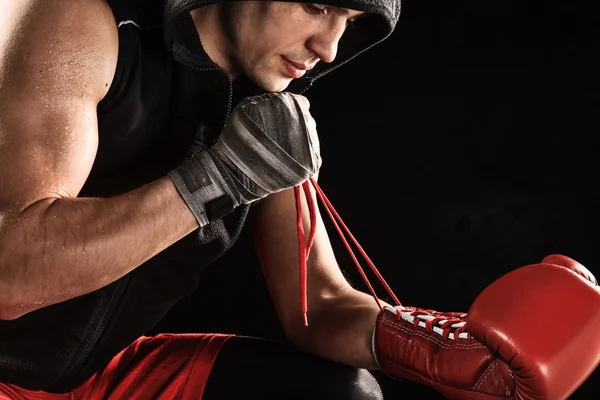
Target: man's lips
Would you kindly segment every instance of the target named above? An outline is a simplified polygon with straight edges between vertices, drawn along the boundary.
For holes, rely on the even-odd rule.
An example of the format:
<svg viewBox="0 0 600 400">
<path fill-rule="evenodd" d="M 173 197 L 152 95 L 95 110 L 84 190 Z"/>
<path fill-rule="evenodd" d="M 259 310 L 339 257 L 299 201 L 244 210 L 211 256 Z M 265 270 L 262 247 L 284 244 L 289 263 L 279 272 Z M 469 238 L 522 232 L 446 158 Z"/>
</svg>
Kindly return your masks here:
<svg viewBox="0 0 600 400">
<path fill-rule="evenodd" d="M 288 59 L 286 57 L 282 57 L 283 63 L 287 73 L 290 77 L 295 78 L 299 78 L 303 76 L 306 72 L 306 71 L 311 69 L 312 67 L 311 65 L 304 63 L 298 63 Z"/>
<path fill-rule="evenodd" d="M 295 67 L 298 69 L 307 71 L 308 70 L 309 70 L 313 67 L 308 64 L 300 63 L 298 63 L 293 61 L 286 58 L 284 58 L 288 61 Z"/>
</svg>

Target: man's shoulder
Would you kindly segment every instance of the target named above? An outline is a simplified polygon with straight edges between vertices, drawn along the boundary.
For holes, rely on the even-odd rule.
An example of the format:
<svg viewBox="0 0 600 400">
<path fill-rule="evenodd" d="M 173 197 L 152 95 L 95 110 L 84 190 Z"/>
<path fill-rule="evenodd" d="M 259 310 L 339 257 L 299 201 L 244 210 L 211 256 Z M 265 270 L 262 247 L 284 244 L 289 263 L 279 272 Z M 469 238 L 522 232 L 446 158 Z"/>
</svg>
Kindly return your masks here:
<svg viewBox="0 0 600 400">
<path fill-rule="evenodd" d="M 108 3 L 104 0 L 81 0 L 75 1 L 53 0 L 26 0 L 17 2 L 8 2 L 6 7 L 3 7 L 0 20 L 0 38 L 10 46 L 12 42 L 19 41 L 19 45 L 26 44 L 35 47 L 36 43 L 53 42 L 71 43 L 75 46 L 81 45 L 81 41 L 88 41 L 91 47 L 106 44 L 116 45 L 116 31 L 117 27 L 114 14 Z M 52 54 L 52 50 L 47 53 Z"/>
<path fill-rule="evenodd" d="M 7 2 L 7 7 L 2 9 L 0 20 L 0 61 L 5 73 L 12 75 L 16 86 L 39 82 L 40 90 L 44 90 L 51 84 L 60 89 L 65 93 L 77 92 L 97 98 L 102 96 L 112 79 L 114 72 L 118 51 L 118 34 L 114 16 L 106 0 L 81 0 L 75 1 L 53 0 L 24 0 L 17 2 Z M 56 96 L 61 90 L 54 90 Z"/>
</svg>

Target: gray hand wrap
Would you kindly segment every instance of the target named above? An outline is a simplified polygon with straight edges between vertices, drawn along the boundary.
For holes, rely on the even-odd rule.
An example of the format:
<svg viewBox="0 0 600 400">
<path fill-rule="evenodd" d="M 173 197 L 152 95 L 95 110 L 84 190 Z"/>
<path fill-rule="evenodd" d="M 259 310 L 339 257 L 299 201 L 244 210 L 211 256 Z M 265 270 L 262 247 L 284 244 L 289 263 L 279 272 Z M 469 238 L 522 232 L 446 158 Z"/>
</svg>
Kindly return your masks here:
<svg viewBox="0 0 600 400">
<path fill-rule="evenodd" d="M 235 108 L 216 144 L 210 149 L 198 149 L 179 167 L 168 174 L 195 216 L 201 226 L 228 213 L 241 204 L 248 204 L 273 193 L 293 187 L 305 181 L 318 172 L 321 162 L 317 132 L 308 121 L 309 116 L 305 115 L 293 95 L 288 93 L 279 93 L 252 97 L 244 100 Z"/>
</svg>

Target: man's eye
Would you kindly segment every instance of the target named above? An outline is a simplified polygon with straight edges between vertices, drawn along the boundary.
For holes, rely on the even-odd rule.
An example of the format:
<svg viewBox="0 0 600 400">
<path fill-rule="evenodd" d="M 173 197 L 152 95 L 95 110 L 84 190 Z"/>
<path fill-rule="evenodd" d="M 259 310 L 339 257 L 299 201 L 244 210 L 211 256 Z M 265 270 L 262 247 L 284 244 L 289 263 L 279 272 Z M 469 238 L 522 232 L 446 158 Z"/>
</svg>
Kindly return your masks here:
<svg viewBox="0 0 600 400">
<path fill-rule="evenodd" d="M 313 3 L 307 3 L 306 5 L 305 3 L 305 8 L 310 12 L 314 14 L 326 14 L 326 7 L 322 5 Z"/>
</svg>

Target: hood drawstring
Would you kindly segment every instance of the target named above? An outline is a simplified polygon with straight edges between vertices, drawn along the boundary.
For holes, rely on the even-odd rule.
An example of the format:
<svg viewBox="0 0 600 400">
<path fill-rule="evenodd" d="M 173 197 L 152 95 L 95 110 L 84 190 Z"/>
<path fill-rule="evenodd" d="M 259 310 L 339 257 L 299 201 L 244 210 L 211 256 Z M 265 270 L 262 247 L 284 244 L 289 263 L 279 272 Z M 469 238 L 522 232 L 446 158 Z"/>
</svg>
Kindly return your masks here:
<svg viewBox="0 0 600 400">
<path fill-rule="evenodd" d="M 316 193 L 347 249 L 369 291 L 380 309 L 384 310 L 376 294 L 363 269 L 344 235 L 340 226 L 341 225 L 356 247 L 367 262 L 369 266 L 398 307 L 403 307 L 398 299 L 380 273 L 350 231 L 316 182 L 314 177 L 300 185 L 294 188 L 296 200 L 297 222 L 297 226 L 299 245 L 299 261 L 300 283 L 301 307 L 304 319 L 304 325 L 308 327 L 308 321 L 307 314 L 308 310 L 307 303 L 307 263 L 311 247 L 314 239 L 316 227 L 316 205 L 310 190 L 310 184 L 314 187 Z M 310 231 L 307 245 L 303 227 L 300 186 L 302 186 L 308 205 L 310 216 Z"/>
</svg>

